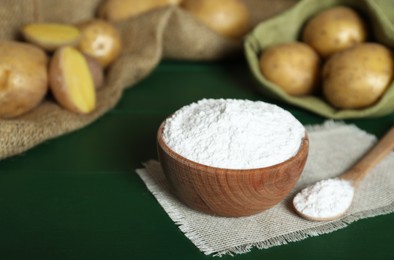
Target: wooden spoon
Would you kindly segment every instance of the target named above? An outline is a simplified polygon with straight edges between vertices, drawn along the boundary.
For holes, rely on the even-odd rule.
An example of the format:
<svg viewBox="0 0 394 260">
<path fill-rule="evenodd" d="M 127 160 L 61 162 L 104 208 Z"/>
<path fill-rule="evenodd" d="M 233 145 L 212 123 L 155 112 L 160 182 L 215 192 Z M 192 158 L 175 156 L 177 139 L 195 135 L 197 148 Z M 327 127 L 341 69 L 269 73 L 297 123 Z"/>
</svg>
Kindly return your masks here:
<svg viewBox="0 0 394 260">
<path fill-rule="evenodd" d="M 354 165 L 347 171 L 342 174 L 338 178 L 332 179 L 339 182 L 342 181 L 346 181 L 350 184 L 353 189 L 353 194 L 355 190 L 363 178 L 369 173 L 372 168 L 376 165 L 388 154 L 394 149 L 394 127 L 392 127 L 380 141 L 365 155 Z M 343 216 L 350 206 L 352 202 L 353 196 L 348 196 L 348 200 L 345 205 L 341 200 L 343 207 L 338 211 L 329 216 L 316 216 L 316 215 L 307 213 L 303 211 L 305 205 L 301 206 L 296 201 L 296 197 L 301 196 L 301 192 L 296 195 L 293 200 L 293 204 L 295 209 L 298 214 L 306 219 L 314 221 L 327 221 L 334 220 Z M 310 203 L 314 203 L 314 206 L 323 202 L 318 199 Z M 304 194 L 306 193 L 308 188 L 311 190 L 312 186 L 304 189 Z M 335 192 L 342 192 L 339 190 L 335 190 Z M 334 201 L 333 201 L 333 203 L 339 203 Z M 338 197 L 333 195 L 332 197 Z"/>
</svg>

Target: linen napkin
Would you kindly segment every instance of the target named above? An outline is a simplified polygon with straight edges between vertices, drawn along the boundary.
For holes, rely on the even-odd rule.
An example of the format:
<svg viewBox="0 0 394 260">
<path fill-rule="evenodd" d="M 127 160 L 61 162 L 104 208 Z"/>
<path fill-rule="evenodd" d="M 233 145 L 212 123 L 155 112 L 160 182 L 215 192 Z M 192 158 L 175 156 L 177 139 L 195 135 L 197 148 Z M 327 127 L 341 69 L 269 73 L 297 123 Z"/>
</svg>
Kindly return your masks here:
<svg viewBox="0 0 394 260">
<path fill-rule="evenodd" d="M 345 227 L 351 223 L 361 219 L 390 213 L 394 211 L 394 177 L 393 173 L 394 165 L 394 153 L 390 154 L 371 171 L 364 179 L 356 191 L 353 203 L 345 216 L 338 220 L 327 222 L 314 222 L 306 220 L 297 215 L 292 207 L 292 199 L 297 192 L 319 180 L 337 176 L 354 164 L 358 159 L 374 145 L 377 140 L 375 136 L 367 133 L 355 126 L 331 121 L 327 121 L 323 125 L 306 126 L 310 141 L 310 148 L 307 163 L 299 181 L 293 190 L 283 201 L 272 208 L 256 215 L 238 218 L 217 217 L 198 212 L 187 207 L 174 197 L 163 173 L 159 162 L 154 160 L 144 163 L 145 168 L 137 169 L 137 173 L 166 212 L 179 228 L 204 254 L 218 256 L 226 254 L 234 255 L 248 252 L 253 248 L 264 249 L 332 232 Z"/>
</svg>

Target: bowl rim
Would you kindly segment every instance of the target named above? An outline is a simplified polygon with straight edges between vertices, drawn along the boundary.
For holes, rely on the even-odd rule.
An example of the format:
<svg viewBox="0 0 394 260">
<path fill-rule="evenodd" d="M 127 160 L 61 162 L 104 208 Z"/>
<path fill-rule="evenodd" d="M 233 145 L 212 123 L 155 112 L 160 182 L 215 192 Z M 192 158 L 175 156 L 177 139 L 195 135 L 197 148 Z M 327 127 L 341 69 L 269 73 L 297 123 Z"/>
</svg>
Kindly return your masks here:
<svg viewBox="0 0 394 260">
<path fill-rule="evenodd" d="M 306 160 L 308 156 L 309 148 L 309 140 L 306 128 L 304 136 L 301 141 L 300 147 L 295 155 L 279 163 L 270 166 L 255 168 L 242 169 L 224 168 L 212 166 L 207 165 L 196 162 L 185 157 L 179 154 L 169 147 L 165 142 L 163 137 L 164 127 L 169 116 L 161 123 L 158 129 L 157 134 L 157 144 L 165 153 L 178 162 L 198 170 L 208 172 L 219 174 L 238 174 L 242 173 L 246 174 L 251 173 L 255 173 L 264 170 L 272 170 L 287 164 L 291 163 L 294 158 L 298 156 L 303 152 L 306 154 L 305 159 Z"/>
</svg>

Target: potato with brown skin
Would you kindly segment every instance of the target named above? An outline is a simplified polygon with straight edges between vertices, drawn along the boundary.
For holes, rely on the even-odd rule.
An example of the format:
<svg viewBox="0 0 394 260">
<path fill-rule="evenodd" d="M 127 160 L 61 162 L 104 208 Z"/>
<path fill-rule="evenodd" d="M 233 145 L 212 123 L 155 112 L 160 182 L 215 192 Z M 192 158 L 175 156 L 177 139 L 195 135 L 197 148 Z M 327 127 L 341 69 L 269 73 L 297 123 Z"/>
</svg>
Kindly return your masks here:
<svg viewBox="0 0 394 260">
<path fill-rule="evenodd" d="M 182 3 L 184 1 L 182 0 L 160 0 L 163 2 L 167 4 L 174 5 L 178 5 Z"/>
<path fill-rule="evenodd" d="M 342 6 L 339 6 L 330 8 L 319 13 L 310 19 L 306 24 L 302 34 L 302 40 L 316 50 L 321 56 L 325 58 L 337 52 L 366 41 L 367 35 L 367 27 L 361 16 L 354 10 L 348 7 Z"/>
<path fill-rule="evenodd" d="M 72 112 L 80 114 L 87 114 L 93 111 L 96 105 L 96 91 L 94 85 L 93 76 L 86 59 L 84 55 L 76 49 L 72 47 L 62 47 L 56 51 L 50 63 L 49 74 L 50 88 L 57 102 L 66 109 Z"/>
<path fill-rule="evenodd" d="M 320 69 L 320 59 L 317 53 L 310 47 L 304 43 L 298 42 L 292 42 L 290 43 L 279 44 L 266 49 L 261 55 L 259 63 L 261 72 L 267 79 L 275 84 L 290 95 L 299 96 L 306 95 L 314 93 L 318 85 Z"/>
<path fill-rule="evenodd" d="M 2 41 L 0 44 L 0 118 L 11 118 L 19 116 L 28 112 L 40 104 L 45 96 L 48 90 L 47 67 L 48 59 L 43 50 L 31 44 L 12 41 Z"/>
<path fill-rule="evenodd" d="M 198 20 L 214 31 L 223 36 L 231 38 L 237 39 L 245 35 L 250 30 L 250 15 L 246 6 L 242 1 L 238 0 L 184 0 L 181 5 L 182 8 L 188 12 Z"/>
<path fill-rule="evenodd" d="M 175 5 L 179 4 L 182 0 L 105 0 L 99 8 L 98 12 L 98 16 L 109 21 L 114 22 L 124 20 L 129 18 L 134 17 L 154 9 L 170 5 Z"/>
<path fill-rule="evenodd" d="M 363 43 L 335 54 L 327 61 L 323 68 L 323 92 L 325 97 L 329 103 L 338 108 L 345 109 L 355 109 L 364 108 L 373 105 L 383 94 L 393 80 L 393 74 L 394 66 L 393 55 L 391 51 L 383 45 L 376 43 Z"/>
<path fill-rule="evenodd" d="M 88 64 L 88 66 L 93 77 L 94 87 L 95 85 L 96 90 L 101 89 L 104 84 L 104 80 L 105 76 L 104 75 L 104 71 L 102 67 L 99 62 L 95 59 L 85 54 L 83 54 Z"/>
<path fill-rule="evenodd" d="M 120 34 L 117 29 L 113 25 L 108 22 L 104 20 L 98 19 L 94 19 L 92 20 L 86 21 L 78 25 L 78 27 L 81 31 L 82 37 L 77 48 L 84 53 L 96 59 L 104 68 L 108 66 L 117 59 L 121 52 L 122 46 L 122 42 Z"/>
<path fill-rule="evenodd" d="M 21 31 L 24 37 L 27 41 L 32 43 L 48 51 L 53 51 L 63 46 L 73 46 L 77 45 L 81 37 L 81 33 L 79 29 L 72 25 L 67 24 L 49 23 L 32 23 L 24 26 Z"/>
</svg>

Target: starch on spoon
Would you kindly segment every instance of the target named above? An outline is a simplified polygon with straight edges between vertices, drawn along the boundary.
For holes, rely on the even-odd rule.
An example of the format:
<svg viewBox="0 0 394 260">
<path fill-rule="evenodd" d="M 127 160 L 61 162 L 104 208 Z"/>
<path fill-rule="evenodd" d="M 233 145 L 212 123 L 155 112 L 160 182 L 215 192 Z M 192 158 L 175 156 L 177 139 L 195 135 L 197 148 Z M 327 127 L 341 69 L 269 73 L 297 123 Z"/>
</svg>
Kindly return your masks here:
<svg viewBox="0 0 394 260">
<path fill-rule="evenodd" d="M 354 193 L 354 189 L 350 181 L 336 178 L 319 181 L 315 184 L 304 189 L 294 197 L 293 203 L 298 212 L 311 218 L 327 219 L 339 216 L 346 211 L 349 207 L 351 205 Z"/>
</svg>

